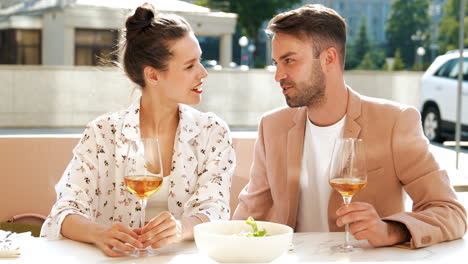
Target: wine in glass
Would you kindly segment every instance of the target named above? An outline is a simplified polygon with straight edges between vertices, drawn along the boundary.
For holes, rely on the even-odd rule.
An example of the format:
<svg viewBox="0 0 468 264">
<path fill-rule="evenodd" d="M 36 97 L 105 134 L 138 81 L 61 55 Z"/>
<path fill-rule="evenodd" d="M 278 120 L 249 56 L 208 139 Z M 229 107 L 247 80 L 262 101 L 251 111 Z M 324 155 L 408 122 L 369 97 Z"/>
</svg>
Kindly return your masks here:
<svg viewBox="0 0 468 264">
<path fill-rule="evenodd" d="M 329 184 L 342 195 L 345 206 L 348 206 L 356 192 L 363 188 L 367 185 L 367 174 L 365 156 L 364 144 L 362 139 L 348 138 L 338 138 L 335 143 L 330 164 L 329 179 Z M 345 224 L 345 241 L 343 245 L 331 248 L 333 251 L 344 252 L 350 252 L 358 250 L 351 245 L 349 241 L 349 225 Z"/>
<path fill-rule="evenodd" d="M 154 193 L 158 191 L 162 184 L 163 180 L 163 170 L 162 161 L 159 143 L 157 138 L 142 138 L 131 142 L 127 153 L 126 172 L 124 179 L 127 189 L 138 197 L 141 209 L 139 228 L 143 228 L 145 224 L 145 211 L 148 198 Z M 138 256 L 149 256 L 157 254 L 151 247 L 144 249 L 137 249 L 129 255 Z"/>
</svg>

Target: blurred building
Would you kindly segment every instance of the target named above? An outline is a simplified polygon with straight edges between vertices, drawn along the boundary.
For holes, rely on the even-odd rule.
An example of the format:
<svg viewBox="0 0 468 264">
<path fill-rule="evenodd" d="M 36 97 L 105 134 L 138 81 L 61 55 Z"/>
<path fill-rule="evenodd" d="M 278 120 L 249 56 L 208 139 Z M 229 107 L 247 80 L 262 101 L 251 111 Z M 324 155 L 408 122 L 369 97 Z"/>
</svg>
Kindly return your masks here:
<svg viewBox="0 0 468 264">
<path fill-rule="evenodd" d="M 352 41 L 358 37 L 359 28 L 361 25 L 363 17 L 365 19 L 367 27 L 368 36 L 375 44 L 383 44 L 386 42 L 385 29 L 387 21 L 387 18 L 391 10 L 391 4 L 392 0 L 304 0 L 302 4 L 313 4 L 315 3 L 322 4 L 335 10 L 346 20 L 348 27 L 348 39 Z"/>
<path fill-rule="evenodd" d="M 120 37 L 119 30 L 123 28 L 125 19 L 134 8 L 146 2 L 153 4 L 158 11 L 178 14 L 187 19 L 197 36 L 219 36 L 219 55 L 221 64 L 228 65 L 232 58 L 232 34 L 234 33 L 237 15 L 232 13 L 218 12 L 212 12 L 207 8 L 176 0 L 1 0 L 0 5 L 0 64 L 31 64 L 54 65 L 98 65 L 101 59 L 112 59 L 111 51 L 115 50 Z"/>
<path fill-rule="evenodd" d="M 443 16 L 444 12 L 444 7 L 448 0 L 430 0 L 429 12 L 430 18 L 430 25 L 429 32 L 430 30 L 429 47 L 430 51 L 429 55 L 431 61 L 435 59 L 439 48 L 438 42 L 439 34 L 440 22 Z"/>
<path fill-rule="evenodd" d="M 335 10 L 344 17 L 348 25 L 348 35 L 350 40 L 356 39 L 363 16 L 366 19 L 368 36 L 375 44 L 383 44 L 386 42 L 385 29 L 388 17 L 390 13 L 391 9 L 392 0 L 304 0 L 302 4 L 317 3 L 322 4 Z M 428 30 L 431 37 L 430 40 L 430 48 L 434 53 L 438 48 L 437 41 L 439 33 L 439 24 L 442 17 L 444 7 L 448 0 L 429 0 L 429 8 L 428 13 L 430 17 L 430 28 Z"/>
</svg>

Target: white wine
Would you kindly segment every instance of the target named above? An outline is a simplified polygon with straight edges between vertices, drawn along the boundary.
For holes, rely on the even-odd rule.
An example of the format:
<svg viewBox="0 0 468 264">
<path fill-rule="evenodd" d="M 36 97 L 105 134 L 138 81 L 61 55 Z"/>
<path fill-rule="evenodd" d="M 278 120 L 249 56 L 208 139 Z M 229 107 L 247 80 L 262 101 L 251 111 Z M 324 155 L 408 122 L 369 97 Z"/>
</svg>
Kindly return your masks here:
<svg viewBox="0 0 468 264">
<path fill-rule="evenodd" d="M 149 176 L 139 175 L 134 176 L 124 176 L 125 184 L 130 192 L 137 195 L 141 199 L 147 199 L 151 195 L 157 191 L 158 191 L 162 184 L 163 178 L 161 177 Z"/>
<path fill-rule="evenodd" d="M 358 191 L 363 188 L 367 185 L 367 181 L 361 179 L 353 178 L 334 178 L 329 181 L 330 185 L 342 195 L 342 196 L 347 197 L 351 197 Z"/>
</svg>

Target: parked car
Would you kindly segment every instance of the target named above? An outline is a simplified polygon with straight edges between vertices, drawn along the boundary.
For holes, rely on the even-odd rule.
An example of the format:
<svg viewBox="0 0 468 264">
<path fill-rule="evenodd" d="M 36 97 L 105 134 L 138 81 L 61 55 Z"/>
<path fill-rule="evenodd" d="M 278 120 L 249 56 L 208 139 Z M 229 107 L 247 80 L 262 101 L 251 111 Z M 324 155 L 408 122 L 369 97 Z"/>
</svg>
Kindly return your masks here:
<svg viewBox="0 0 468 264">
<path fill-rule="evenodd" d="M 450 51 L 443 55 L 437 57 L 424 74 L 421 80 L 421 102 L 422 124 L 424 133 L 429 140 L 440 142 L 447 139 L 453 139 L 454 137 L 457 109 L 458 78 L 459 66 L 459 53 L 457 49 L 456 51 Z M 464 60 L 463 67 L 462 102 L 462 115 L 461 119 L 462 127 L 462 137 L 468 137 L 468 49 L 463 52 Z"/>
</svg>

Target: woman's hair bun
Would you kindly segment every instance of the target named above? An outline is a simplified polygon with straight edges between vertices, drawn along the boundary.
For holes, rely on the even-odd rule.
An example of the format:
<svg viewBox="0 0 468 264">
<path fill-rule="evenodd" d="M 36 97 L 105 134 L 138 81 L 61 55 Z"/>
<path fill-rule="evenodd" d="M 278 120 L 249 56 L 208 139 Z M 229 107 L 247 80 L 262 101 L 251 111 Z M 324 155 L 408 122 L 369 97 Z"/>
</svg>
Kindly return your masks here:
<svg viewBox="0 0 468 264">
<path fill-rule="evenodd" d="M 146 3 L 138 7 L 133 15 L 128 17 L 126 21 L 127 40 L 132 38 L 132 37 L 137 35 L 141 32 L 144 32 L 147 28 L 151 27 L 154 18 L 156 14 L 156 9 L 150 4 Z"/>
</svg>

